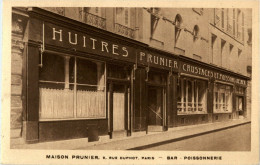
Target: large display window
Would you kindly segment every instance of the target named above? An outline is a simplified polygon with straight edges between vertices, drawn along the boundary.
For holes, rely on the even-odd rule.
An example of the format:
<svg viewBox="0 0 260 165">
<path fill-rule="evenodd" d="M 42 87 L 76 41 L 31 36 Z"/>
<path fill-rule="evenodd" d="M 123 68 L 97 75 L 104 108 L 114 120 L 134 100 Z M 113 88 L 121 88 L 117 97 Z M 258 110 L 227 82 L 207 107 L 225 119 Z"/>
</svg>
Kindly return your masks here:
<svg viewBox="0 0 260 165">
<path fill-rule="evenodd" d="M 232 111 L 232 86 L 218 83 L 214 85 L 214 113 L 231 113 Z"/>
<path fill-rule="evenodd" d="M 43 65 L 40 69 L 39 76 L 39 88 L 40 102 L 39 106 L 40 112 L 40 120 L 53 120 L 68 119 L 97 118 L 106 118 L 105 104 L 106 99 L 105 92 L 105 64 L 98 61 L 94 61 L 82 58 L 67 56 L 63 56 L 52 54 L 44 54 L 42 61 Z"/>
<path fill-rule="evenodd" d="M 177 87 L 177 103 L 178 115 L 185 114 L 203 114 L 207 113 L 207 108 L 206 110 L 207 104 L 207 81 L 192 78 L 184 77 L 185 78 L 180 78 L 179 83 Z"/>
</svg>

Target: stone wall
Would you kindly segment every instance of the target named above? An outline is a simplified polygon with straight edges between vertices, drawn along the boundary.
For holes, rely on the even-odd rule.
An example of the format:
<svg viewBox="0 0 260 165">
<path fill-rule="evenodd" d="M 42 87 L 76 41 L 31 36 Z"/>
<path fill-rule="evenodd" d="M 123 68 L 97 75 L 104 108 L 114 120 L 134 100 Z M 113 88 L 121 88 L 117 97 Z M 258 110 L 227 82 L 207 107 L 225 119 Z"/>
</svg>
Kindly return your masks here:
<svg viewBox="0 0 260 165">
<path fill-rule="evenodd" d="M 23 62 L 24 40 L 23 42 L 24 36 L 24 24 L 23 20 L 18 18 L 18 17 L 13 16 L 12 24 L 12 28 L 11 45 L 12 46 L 11 51 L 11 110 L 10 123 L 11 135 L 10 133 L 11 141 L 16 140 L 21 138 L 22 124 L 22 114 L 23 110 L 22 97 L 22 68 Z"/>
</svg>

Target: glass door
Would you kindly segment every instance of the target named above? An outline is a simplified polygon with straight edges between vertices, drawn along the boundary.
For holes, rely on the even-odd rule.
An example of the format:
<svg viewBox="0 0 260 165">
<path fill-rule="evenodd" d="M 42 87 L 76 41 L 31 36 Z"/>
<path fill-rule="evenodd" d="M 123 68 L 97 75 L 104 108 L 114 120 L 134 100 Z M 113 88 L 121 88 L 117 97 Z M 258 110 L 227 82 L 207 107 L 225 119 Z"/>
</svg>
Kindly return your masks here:
<svg viewBox="0 0 260 165">
<path fill-rule="evenodd" d="M 163 124 L 163 92 L 162 87 L 157 87 L 149 86 L 148 89 L 148 125 L 153 125 L 162 126 Z"/>
</svg>

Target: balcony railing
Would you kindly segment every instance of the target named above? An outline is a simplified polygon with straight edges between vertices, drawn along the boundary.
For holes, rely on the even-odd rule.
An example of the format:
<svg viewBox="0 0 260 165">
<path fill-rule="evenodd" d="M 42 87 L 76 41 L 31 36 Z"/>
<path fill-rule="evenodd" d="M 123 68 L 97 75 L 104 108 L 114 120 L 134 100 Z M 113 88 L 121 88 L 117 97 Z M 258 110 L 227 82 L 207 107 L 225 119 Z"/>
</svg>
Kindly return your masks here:
<svg viewBox="0 0 260 165">
<path fill-rule="evenodd" d="M 230 34 L 232 34 L 233 30 L 232 32 L 233 29 L 231 25 L 229 23 L 227 26 L 227 32 Z"/>
<path fill-rule="evenodd" d="M 117 23 L 115 23 L 115 32 L 122 35 L 130 38 L 134 38 L 134 31 L 135 33 L 134 29 L 132 29 L 130 28 Z"/>
<path fill-rule="evenodd" d="M 237 32 L 237 38 L 240 39 L 241 39 L 241 32 Z"/>
<path fill-rule="evenodd" d="M 215 15 L 215 25 L 217 25 L 218 26 L 220 22 L 220 17 L 217 15 Z"/>
<path fill-rule="evenodd" d="M 65 16 L 65 7 L 44 7 L 44 9 L 45 9 L 52 12 L 56 13 L 60 15 Z"/>
<path fill-rule="evenodd" d="M 88 24 L 102 29 L 106 29 L 106 19 L 96 15 L 86 12 L 81 11 L 82 16 L 82 20 L 83 22 Z"/>
</svg>

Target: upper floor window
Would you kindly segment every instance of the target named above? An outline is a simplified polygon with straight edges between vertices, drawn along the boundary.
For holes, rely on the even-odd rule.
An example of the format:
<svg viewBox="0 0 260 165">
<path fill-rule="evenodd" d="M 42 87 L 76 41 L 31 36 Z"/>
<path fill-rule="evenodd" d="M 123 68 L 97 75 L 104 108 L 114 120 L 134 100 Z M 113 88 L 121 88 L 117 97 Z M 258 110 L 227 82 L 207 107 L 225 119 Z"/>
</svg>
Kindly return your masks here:
<svg viewBox="0 0 260 165">
<path fill-rule="evenodd" d="M 195 25 L 193 30 L 194 40 L 195 42 L 199 37 L 199 26 L 197 25 Z"/>
<path fill-rule="evenodd" d="M 134 27 L 133 22 L 131 19 L 132 16 L 135 17 L 132 15 L 131 14 L 131 8 L 127 8 L 121 7 L 115 9 L 115 32 L 119 34 L 123 35 L 130 38 L 134 38 L 134 34 L 135 30 L 131 27 Z"/>
<path fill-rule="evenodd" d="M 236 22 L 235 17 L 236 19 L 235 9 L 233 9 L 233 35 L 235 35 L 236 29 L 235 31 L 236 27 L 235 26 Z"/>
<path fill-rule="evenodd" d="M 154 34 L 156 29 L 157 29 L 158 24 L 159 20 L 159 18 L 160 8 L 152 8 L 150 9 L 151 13 L 151 36 L 152 38 Z"/>
<path fill-rule="evenodd" d="M 183 22 L 183 20 L 181 16 L 182 15 L 177 14 L 175 18 L 175 41 L 176 43 L 178 39 L 181 31 L 181 27 Z"/>
<path fill-rule="evenodd" d="M 88 7 L 84 8 L 85 12 L 87 12 L 101 17 L 102 16 L 101 9 L 100 7 Z"/>
<path fill-rule="evenodd" d="M 241 56 L 242 52 L 242 50 L 240 49 L 238 49 L 238 58 Z"/>
<path fill-rule="evenodd" d="M 225 12 L 223 7 L 221 10 L 221 27 L 224 28 L 225 24 Z"/>
<path fill-rule="evenodd" d="M 116 23 L 118 23 L 125 26 L 130 27 L 130 8 L 126 8 L 120 7 L 122 8 L 116 8 Z"/>
</svg>

